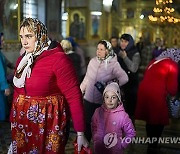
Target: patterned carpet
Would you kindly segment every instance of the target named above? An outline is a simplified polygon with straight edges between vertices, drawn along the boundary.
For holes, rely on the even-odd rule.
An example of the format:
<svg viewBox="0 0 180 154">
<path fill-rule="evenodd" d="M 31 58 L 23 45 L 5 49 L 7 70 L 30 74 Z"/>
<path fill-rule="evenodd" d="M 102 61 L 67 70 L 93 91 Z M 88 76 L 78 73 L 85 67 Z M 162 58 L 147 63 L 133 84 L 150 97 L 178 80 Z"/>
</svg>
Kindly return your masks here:
<svg viewBox="0 0 180 154">
<path fill-rule="evenodd" d="M 10 123 L 8 122 L 0 122 L 0 154 L 7 154 L 7 150 L 11 141 L 10 128 Z M 180 120 L 172 120 L 169 126 L 165 127 L 164 131 L 162 136 L 167 137 L 179 137 L 180 139 Z M 161 144 L 160 147 L 158 154 L 180 154 L 180 143 L 176 144 L 169 144 L 165 143 L 167 144 Z M 125 154 L 146 154 L 147 144 L 132 144 L 125 150 Z M 66 146 L 66 154 L 73 154 L 73 142 L 75 139 L 76 135 L 73 131 L 73 129 L 71 129 L 70 137 L 69 138 L 68 143 Z M 145 137 L 145 126 L 144 122 L 140 121 L 136 121 L 136 126 L 137 136 L 140 137 Z M 90 145 L 92 148 L 92 143 Z"/>
</svg>

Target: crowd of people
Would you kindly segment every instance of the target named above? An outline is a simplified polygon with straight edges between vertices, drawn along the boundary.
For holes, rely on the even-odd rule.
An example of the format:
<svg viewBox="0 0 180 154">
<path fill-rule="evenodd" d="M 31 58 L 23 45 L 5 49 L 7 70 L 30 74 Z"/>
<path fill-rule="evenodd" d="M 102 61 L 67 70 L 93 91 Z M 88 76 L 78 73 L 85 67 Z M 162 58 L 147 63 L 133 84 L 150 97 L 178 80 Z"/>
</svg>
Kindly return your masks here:
<svg viewBox="0 0 180 154">
<path fill-rule="evenodd" d="M 19 33 L 22 48 L 22 52 L 16 62 L 12 81 L 13 85 L 13 97 L 10 115 L 12 138 L 11 144 L 8 152 L 13 154 L 28 153 L 65 153 L 65 148 L 69 136 L 70 121 L 72 121 L 74 129 L 77 133 L 76 141 L 79 153 L 83 147 L 88 147 L 91 142 L 93 143 L 93 151 L 95 154 L 99 153 L 110 154 L 121 154 L 128 145 L 125 138 L 132 138 L 136 136 L 136 125 L 135 120 L 144 120 L 146 123 L 146 129 L 147 137 L 160 137 L 163 131 L 165 125 L 169 125 L 169 118 L 167 100 L 168 95 L 180 97 L 179 94 L 180 83 L 179 78 L 180 50 L 176 48 L 167 49 L 161 39 L 156 39 L 155 45 L 151 48 L 148 43 L 141 38 L 139 43 L 135 44 L 132 35 L 124 33 L 120 37 L 112 36 L 109 41 L 104 39 L 98 41 L 96 48 L 96 56 L 91 59 L 86 67 L 84 52 L 71 36 L 63 39 L 58 42 L 49 38 L 46 26 L 38 19 L 26 18 L 21 23 Z M 0 120 L 7 120 L 7 97 L 10 93 L 6 72 L 7 61 L 4 55 L 0 51 L 0 107 Z M 143 57 L 147 51 L 151 55 L 143 69 L 143 76 L 139 78 L 139 72 L 144 61 Z M 148 144 L 147 153 L 157 153 L 158 143 Z"/>
</svg>

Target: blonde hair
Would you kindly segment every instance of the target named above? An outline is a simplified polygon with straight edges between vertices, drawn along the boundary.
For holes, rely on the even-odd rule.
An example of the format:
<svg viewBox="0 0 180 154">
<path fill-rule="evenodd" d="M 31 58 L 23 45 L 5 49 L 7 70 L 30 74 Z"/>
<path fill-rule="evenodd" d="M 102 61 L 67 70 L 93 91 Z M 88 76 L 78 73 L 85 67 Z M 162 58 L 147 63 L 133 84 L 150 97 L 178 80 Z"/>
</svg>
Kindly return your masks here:
<svg viewBox="0 0 180 154">
<path fill-rule="evenodd" d="M 22 27 L 26 27 L 29 32 L 32 32 L 36 34 L 38 33 L 37 24 L 38 21 L 36 19 L 30 18 L 26 18 L 21 22 L 20 26 L 20 30 Z"/>
<path fill-rule="evenodd" d="M 72 45 L 70 41 L 66 40 L 62 40 L 60 43 L 65 52 L 71 51 L 72 49 Z"/>
</svg>

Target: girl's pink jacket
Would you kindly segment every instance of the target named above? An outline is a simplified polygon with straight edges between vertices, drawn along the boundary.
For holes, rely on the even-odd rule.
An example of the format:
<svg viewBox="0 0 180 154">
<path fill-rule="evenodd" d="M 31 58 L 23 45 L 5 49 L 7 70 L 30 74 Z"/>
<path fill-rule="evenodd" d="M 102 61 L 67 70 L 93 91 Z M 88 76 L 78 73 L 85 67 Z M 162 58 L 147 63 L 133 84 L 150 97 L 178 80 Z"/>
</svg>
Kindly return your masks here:
<svg viewBox="0 0 180 154">
<path fill-rule="evenodd" d="M 95 154 L 101 154 L 99 153 L 108 154 L 122 154 L 124 149 L 127 147 L 130 141 L 136 134 L 134 127 L 131 120 L 128 115 L 125 111 L 123 105 L 119 105 L 116 109 L 106 109 L 106 108 L 103 103 L 102 107 L 97 108 L 92 118 L 92 128 L 93 142 L 94 146 L 93 147 Z"/>
</svg>

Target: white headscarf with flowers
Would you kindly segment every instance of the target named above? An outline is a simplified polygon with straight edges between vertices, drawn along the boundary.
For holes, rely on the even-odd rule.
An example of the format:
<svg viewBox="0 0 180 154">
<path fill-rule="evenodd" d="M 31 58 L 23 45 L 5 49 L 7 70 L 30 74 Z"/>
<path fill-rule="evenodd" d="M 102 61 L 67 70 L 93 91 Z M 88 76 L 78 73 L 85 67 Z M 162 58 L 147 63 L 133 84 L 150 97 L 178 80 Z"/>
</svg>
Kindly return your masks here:
<svg viewBox="0 0 180 154">
<path fill-rule="evenodd" d="M 180 60 L 180 49 L 173 48 L 169 48 L 167 49 L 160 54 L 156 59 L 157 60 L 158 60 L 165 58 L 170 58 L 174 61 L 178 63 Z"/>
<path fill-rule="evenodd" d="M 108 54 L 103 58 L 97 57 L 99 61 L 104 61 L 105 63 L 105 67 L 107 70 L 107 65 L 111 59 L 115 56 L 114 51 L 113 52 L 112 46 L 110 42 L 106 40 L 102 40 L 98 43 L 104 42 L 105 42 L 106 46 L 105 44 L 105 47 L 108 51 Z M 102 44 L 104 45 L 103 43 Z"/>
<path fill-rule="evenodd" d="M 26 77 L 29 78 L 31 74 L 31 68 L 35 58 L 37 58 L 43 51 L 47 50 L 51 42 L 47 35 L 47 29 L 44 24 L 37 19 L 29 18 L 25 18 L 27 19 L 24 19 L 20 27 L 32 26 L 34 30 L 37 40 L 35 44 L 35 48 L 34 52 L 30 53 L 28 53 L 26 52 L 24 56 L 20 62 L 15 73 L 15 75 L 13 79 L 13 82 L 16 87 L 20 88 L 24 87 L 25 83 Z"/>
</svg>

